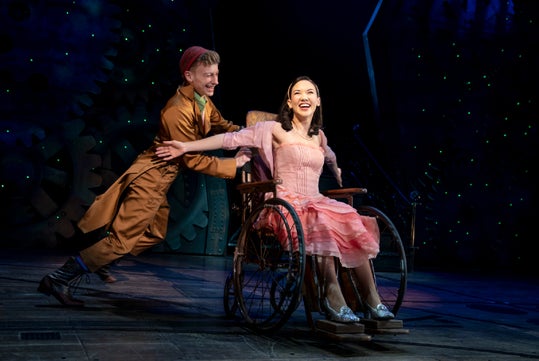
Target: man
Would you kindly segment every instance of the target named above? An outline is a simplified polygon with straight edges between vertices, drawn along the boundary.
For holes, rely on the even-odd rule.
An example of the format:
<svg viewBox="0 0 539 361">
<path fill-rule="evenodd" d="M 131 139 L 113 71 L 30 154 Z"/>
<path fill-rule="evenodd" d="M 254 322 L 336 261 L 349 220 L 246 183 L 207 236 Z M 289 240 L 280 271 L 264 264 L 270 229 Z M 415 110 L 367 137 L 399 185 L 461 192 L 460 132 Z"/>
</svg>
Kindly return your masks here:
<svg viewBox="0 0 539 361">
<path fill-rule="evenodd" d="M 151 146 L 140 154 L 131 165 L 105 192 L 97 197 L 78 224 L 79 228 L 86 233 L 103 227 L 107 230 L 106 236 L 82 251 L 75 257 L 70 257 L 62 267 L 47 275 L 41 280 L 38 291 L 48 295 L 52 295 L 65 306 L 83 306 L 84 302 L 72 297 L 69 287 L 69 283 L 88 272 L 96 272 L 107 265 L 127 254 L 138 255 L 145 250 L 163 241 L 166 235 L 170 207 L 167 201 L 167 192 L 181 169 L 186 168 L 217 177 L 231 179 L 235 177 L 237 169 L 249 160 L 251 154 L 241 149 L 234 158 L 222 158 L 196 153 L 191 153 L 171 161 L 165 161 L 155 156 L 155 148 L 165 140 L 191 141 L 203 138 L 210 132 L 219 133 L 240 130 L 239 126 L 225 120 L 211 100 L 218 82 L 220 57 L 217 52 L 195 45 L 185 50 L 179 64 L 183 82 L 161 111 L 161 117 L 158 132 Z"/>
</svg>

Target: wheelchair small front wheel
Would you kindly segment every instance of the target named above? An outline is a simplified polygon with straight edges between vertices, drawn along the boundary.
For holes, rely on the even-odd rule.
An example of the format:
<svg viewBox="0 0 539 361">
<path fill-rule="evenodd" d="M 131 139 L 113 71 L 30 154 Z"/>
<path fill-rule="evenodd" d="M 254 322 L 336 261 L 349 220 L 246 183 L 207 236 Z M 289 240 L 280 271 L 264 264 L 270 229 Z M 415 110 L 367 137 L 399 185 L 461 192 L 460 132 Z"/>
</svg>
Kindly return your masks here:
<svg viewBox="0 0 539 361">
<path fill-rule="evenodd" d="M 226 317 L 230 319 L 234 318 L 238 309 L 237 302 L 234 290 L 233 273 L 234 272 L 230 272 L 225 281 L 223 301 L 223 304 Z"/>
</svg>

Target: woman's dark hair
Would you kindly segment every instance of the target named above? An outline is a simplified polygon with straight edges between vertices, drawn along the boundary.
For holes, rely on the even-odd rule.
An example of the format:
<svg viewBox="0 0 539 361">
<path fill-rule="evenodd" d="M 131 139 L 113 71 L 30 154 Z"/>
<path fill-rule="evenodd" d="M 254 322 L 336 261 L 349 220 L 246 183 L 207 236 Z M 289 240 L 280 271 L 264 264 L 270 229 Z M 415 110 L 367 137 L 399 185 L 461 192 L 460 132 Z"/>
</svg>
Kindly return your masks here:
<svg viewBox="0 0 539 361">
<path fill-rule="evenodd" d="M 294 85 L 300 81 L 304 80 L 308 81 L 313 84 L 316 90 L 318 98 L 320 94 L 318 87 L 314 81 L 307 76 L 299 76 L 292 81 L 288 88 L 278 114 L 276 120 L 281 123 L 282 128 L 288 131 L 292 130 L 293 110 L 289 107 L 287 103 L 291 96 L 291 92 Z M 321 105 L 316 108 L 314 113 L 310 128 L 308 132 L 308 136 L 318 135 L 319 131 L 323 126 L 322 111 L 322 107 Z"/>
</svg>

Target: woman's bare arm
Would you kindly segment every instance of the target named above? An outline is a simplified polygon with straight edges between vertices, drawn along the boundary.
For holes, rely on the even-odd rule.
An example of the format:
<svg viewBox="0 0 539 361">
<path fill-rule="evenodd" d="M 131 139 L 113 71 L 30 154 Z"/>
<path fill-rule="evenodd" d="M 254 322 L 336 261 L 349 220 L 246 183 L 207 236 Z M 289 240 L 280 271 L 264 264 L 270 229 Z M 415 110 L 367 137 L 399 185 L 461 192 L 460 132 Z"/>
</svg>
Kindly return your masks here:
<svg viewBox="0 0 539 361">
<path fill-rule="evenodd" d="M 221 149 L 223 145 L 224 134 L 219 134 L 206 138 L 189 142 L 182 142 L 175 140 L 163 141 L 164 145 L 156 147 L 156 155 L 168 161 L 189 152 L 207 151 Z"/>
</svg>

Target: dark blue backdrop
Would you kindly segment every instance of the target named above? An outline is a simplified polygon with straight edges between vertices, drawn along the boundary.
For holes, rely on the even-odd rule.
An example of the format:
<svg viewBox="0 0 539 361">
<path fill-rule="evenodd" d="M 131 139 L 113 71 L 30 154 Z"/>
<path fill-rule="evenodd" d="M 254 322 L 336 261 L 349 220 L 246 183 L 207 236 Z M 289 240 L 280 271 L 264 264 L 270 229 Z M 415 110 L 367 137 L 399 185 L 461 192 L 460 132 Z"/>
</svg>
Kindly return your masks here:
<svg viewBox="0 0 539 361">
<path fill-rule="evenodd" d="M 0 147 L 2 247 L 58 247 L 78 245 L 74 224 L 88 203 L 127 167 L 139 151 L 149 145 L 161 107 L 179 83 L 177 64 L 183 48 L 196 44 L 219 50 L 222 58 L 219 92 L 214 97 L 226 117 L 241 124 L 248 109 L 276 110 L 292 77 L 307 74 L 317 81 L 321 89 L 327 133 L 349 184 L 367 186 L 371 203 L 387 211 L 408 243 L 411 194 L 419 194 L 416 265 L 525 271 L 531 265 L 534 228 L 533 211 L 537 201 L 537 48 L 537 4 L 533 1 L 443 1 L 439 0 L 391 1 L 258 1 L 240 5 L 226 1 L 60 1 L 6 0 L 0 4 Z M 370 24 L 367 47 L 362 35 Z"/>
</svg>

